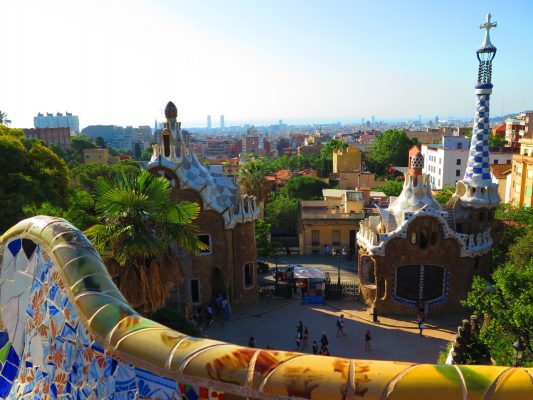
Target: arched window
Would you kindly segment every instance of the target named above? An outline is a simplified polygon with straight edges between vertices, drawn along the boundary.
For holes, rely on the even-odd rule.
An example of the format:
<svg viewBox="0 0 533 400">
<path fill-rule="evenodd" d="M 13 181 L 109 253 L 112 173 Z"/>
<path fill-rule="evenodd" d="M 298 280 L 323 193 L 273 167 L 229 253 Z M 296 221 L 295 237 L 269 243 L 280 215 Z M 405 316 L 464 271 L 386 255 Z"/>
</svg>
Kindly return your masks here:
<svg viewBox="0 0 533 400">
<path fill-rule="evenodd" d="M 361 277 L 362 281 L 364 284 L 373 285 L 375 284 L 375 265 L 373 260 L 369 257 L 363 257 L 362 259 L 361 272 Z"/>
<path fill-rule="evenodd" d="M 428 301 L 437 299 L 444 296 L 445 274 L 445 268 L 431 265 L 409 265 L 396 267 L 396 279 L 395 296 L 403 300 L 406 300 L 414 305 L 420 300 Z"/>
</svg>

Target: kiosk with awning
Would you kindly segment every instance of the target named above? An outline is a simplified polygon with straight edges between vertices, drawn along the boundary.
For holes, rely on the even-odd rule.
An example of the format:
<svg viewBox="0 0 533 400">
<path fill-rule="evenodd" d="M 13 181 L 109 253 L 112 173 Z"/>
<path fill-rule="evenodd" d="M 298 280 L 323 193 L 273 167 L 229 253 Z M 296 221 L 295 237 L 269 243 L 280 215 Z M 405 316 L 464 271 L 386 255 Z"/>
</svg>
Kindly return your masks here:
<svg viewBox="0 0 533 400">
<path fill-rule="evenodd" d="M 298 283 L 302 290 L 302 299 L 304 303 L 311 304 L 324 304 L 324 289 L 323 291 L 324 275 L 322 269 L 318 267 L 296 265 L 298 266 L 294 266 L 294 278 Z"/>
</svg>

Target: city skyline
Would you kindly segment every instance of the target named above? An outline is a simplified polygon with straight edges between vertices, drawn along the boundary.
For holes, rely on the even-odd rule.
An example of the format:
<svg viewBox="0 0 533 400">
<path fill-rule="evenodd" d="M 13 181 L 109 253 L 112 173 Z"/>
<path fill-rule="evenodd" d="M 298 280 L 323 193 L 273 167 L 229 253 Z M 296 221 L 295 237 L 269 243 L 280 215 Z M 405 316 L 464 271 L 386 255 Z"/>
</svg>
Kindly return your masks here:
<svg viewBox="0 0 533 400">
<path fill-rule="evenodd" d="M 498 70 L 494 78 L 497 88 L 492 99 L 493 117 L 533 108 L 533 83 L 526 68 L 533 60 L 528 51 L 520 52 L 520 64 L 515 52 L 528 46 L 527 19 L 533 9 L 533 5 L 525 1 L 513 3 L 512 8 L 495 1 L 451 2 L 445 4 L 428 4 L 424 2 L 367 4 L 362 2 L 337 2 L 333 6 L 315 2 L 274 2 L 249 4 L 241 1 L 218 2 L 114 2 L 110 4 L 100 1 L 74 6 L 65 1 L 20 2 L 8 0 L 5 10 L 6 20 L 0 27 L 0 35 L 7 38 L 5 55 L 12 60 L 0 67 L 8 78 L 0 97 L 0 109 L 8 114 L 15 127 L 31 127 L 33 118 L 39 112 L 55 112 L 67 109 L 79 116 L 82 127 L 92 124 L 144 125 L 162 117 L 162 107 L 169 99 L 175 102 L 184 126 L 205 127 L 207 115 L 226 115 L 226 126 L 247 123 L 274 123 L 280 119 L 289 124 L 298 121 L 356 122 L 376 114 L 376 120 L 418 119 L 420 113 L 424 122 L 438 116 L 444 119 L 451 115 L 467 120 L 473 117 L 472 68 L 478 61 L 471 55 L 482 34 L 477 28 L 489 10 L 499 25 L 492 36 L 499 53 Z"/>
</svg>

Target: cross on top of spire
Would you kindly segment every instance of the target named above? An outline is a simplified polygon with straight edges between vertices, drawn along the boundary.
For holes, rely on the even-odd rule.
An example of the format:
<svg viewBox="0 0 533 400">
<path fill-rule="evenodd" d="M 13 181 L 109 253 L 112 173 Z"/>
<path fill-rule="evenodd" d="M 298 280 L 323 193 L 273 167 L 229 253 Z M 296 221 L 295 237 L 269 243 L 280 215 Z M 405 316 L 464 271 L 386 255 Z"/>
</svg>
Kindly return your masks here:
<svg viewBox="0 0 533 400">
<path fill-rule="evenodd" d="M 490 36 L 489 32 L 491 28 L 495 28 L 497 26 L 497 22 L 491 22 L 491 15 L 489 12 L 486 17 L 486 23 L 482 24 L 480 24 L 480 29 L 486 29 L 485 36 L 484 40 L 478 51 L 491 51 L 496 50 L 495 46 L 490 42 Z"/>
</svg>

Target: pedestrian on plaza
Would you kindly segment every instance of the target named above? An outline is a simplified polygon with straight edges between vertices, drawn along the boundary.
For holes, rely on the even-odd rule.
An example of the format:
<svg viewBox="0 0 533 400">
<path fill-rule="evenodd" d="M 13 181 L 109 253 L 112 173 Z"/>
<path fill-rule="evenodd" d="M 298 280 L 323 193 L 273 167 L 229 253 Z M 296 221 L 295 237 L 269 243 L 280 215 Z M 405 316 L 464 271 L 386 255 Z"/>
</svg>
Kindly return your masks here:
<svg viewBox="0 0 533 400">
<path fill-rule="evenodd" d="M 344 323 L 345 323 L 343 314 L 341 314 L 338 318 L 336 323 L 337 325 L 337 337 L 341 336 L 346 336 L 346 334 L 344 332 Z"/>
<path fill-rule="evenodd" d="M 313 355 L 314 354 L 318 354 L 318 345 L 316 340 L 314 340 L 312 346 Z"/>
<path fill-rule="evenodd" d="M 323 355 L 329 356 L 330 354 L 329 350 L 328 350 L 327 346 L 323 345 L 322 345 L 320 350 L 320 354 Z"/>
<path fill-rule="evenodd" d="M 297 326 L 297 330 L 303 337 L 304 326 L 302 321 L 300 320 Z"/>
<path fill-rule="evenodd" d="M 213 313 L 214 315 L 213 309 L 210 304 L 207 306 L 206 313 L 206 329 L 210 328 L 213 324 Z"/>
<path fill-rule="evenodd" d="M 289 246 L 286 246 L 286 254 L 287 256 L 291 256 L 291 254 Z"/>
<path fill-rule="evenodd" d="M 424 336 L 423 335 L 423 329 L 426 327 L 424 322 L 423 318 L 420 318 L 420 315 L 417 319 L 417 321 L 419 332 L 420 337 Z"/>
<path fill-rule="evenodd" d="M 371 337 L 370 330 L 367 330 L 365 336 L 365 350 L 367 351 L 371 351 Z"/>
<path fill-rule="evenodd" d="M 252 336 L 249 338 L 248 347 L 255 348 L 255 338 Z"/>
<path fill-rule="evenodd" d="M 299 350 L 300 350 L 301 343 L 302 339 L 302 333 L 298 330 L 296 334 L 296 349 Z"/>
<path fill-rule="evenodd" d="M 305 326 L 303 332 L 303 348 L 306 348 L 308 343 L 308 339 L 309 333 L 307 326 Z"/>
<path fill-rule="evenodd" d="M 328 338 L 324 332 L 322 332 L 320 340 L 322 347 L 327 347 L 329 344 Z"/>
</svg>

